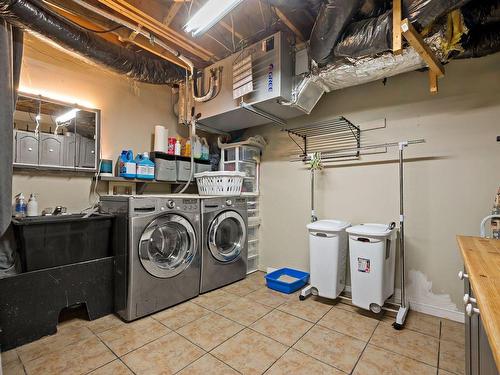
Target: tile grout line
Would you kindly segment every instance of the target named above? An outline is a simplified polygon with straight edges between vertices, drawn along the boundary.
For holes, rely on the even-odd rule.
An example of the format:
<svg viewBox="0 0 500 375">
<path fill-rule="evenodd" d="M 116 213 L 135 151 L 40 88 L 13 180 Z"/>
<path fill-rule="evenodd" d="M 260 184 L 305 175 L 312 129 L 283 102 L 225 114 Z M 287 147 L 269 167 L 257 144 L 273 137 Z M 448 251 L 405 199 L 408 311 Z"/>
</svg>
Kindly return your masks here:
<svg viewBox="0 0 500 375">
<path fill-rule="evenodd" d="M 441 337 L 442 323 L 440 319 L 439 324 L 439 332 L 438 349 L 438 357 L 437 366 L 436 375 L 439 375 L 440 362 L 441 352 Z"/>
<path fill-rule="evenodd" d="M 87 373 L 88 374 L 92 373 L 91 372 L 103 367 L 107 365 L 117 359 L 121 362 L 134 374 L 136 374 L 126 363 L 121 360 L 121 357 L 116 354 L 96 333 L 93 333 L 102 344 L 112 353 L 116 356 L 116 358 L 109 362 L 95 369 L 94 369 Z"/>
<path fill-rule="evenodd" d="M 407 355 L 396 352 L 380 346 L 372 343 L 369 344 L 377 348 L 390 353 L 406 358 L 420 363 L 431 367 L 433 368 L 437 368 L 434 365 L 430 364 L 419 359 L 417 359 L 410 357 Z"/>
<path fill-rule="evenodd" d="M 378 321 L 378 322 L 371 334 L 364 347 L 359 356 L 350 373 L 351 374 L 353 373 L 360 361 L 373 336 L 376 330 L 381 323 L 381 321 Z"/>
<path fill-rule="evenodd" d="M 303 338 L 311 329 L 315 327 L 320 320 L 331 310 L 331 308 L 327 311 L 320 317 L 316 323 L 314 323 L 287 313 L 278 309 L 286 303 L 291 302 L 289 301 L 286 302 L 280 305 L 273 310 L 272 311 L 276 310 L 286 314 L 290 315 L 307 322 L 312 324 L 312 326 L 303 334 L 280 356 L 270 365 L 264 370 L 264 373 L 268 371 L 275 364 L 287 353 L 292 349 L 298 351 L 307 356 L 316 360 L 315 358 L 294 348 L 293 346 Z M 325 362 L 320 361 L 320 362 L 325 364 L 336 369 L 338 369 L 337 368 L 329 364 L 323 363 Z"/>
</svg>

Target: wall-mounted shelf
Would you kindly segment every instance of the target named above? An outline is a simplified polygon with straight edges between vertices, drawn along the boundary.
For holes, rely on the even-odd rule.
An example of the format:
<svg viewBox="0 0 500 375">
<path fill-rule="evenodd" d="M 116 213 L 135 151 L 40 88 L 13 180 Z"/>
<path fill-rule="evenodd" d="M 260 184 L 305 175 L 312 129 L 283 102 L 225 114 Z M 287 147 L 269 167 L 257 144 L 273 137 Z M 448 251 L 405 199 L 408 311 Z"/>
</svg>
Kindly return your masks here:
<svg viewBox="0 0 500 375">
<path fill-rule="evenodd" d="M 286 131 L 291 139 L 298 147 L 300 151 L 299 156 L 304 162 L 309 154 L 317 152 L 326 153 L 339 153 L 334 158 L 346 158 L 359 157 L 359 150 L 342 153 L 341 150 L 358 149 L 361 145 L 361 129 L 342 116 L 340 116 L 329 120 L 318 122 L 301 127 L 282 129 L 282 131 Z"/>
<path fill-rule="evenodd" d="M 152 184 L 156 184 L 179 185 L 184 185 L 187 181 L 162 181 L 152 180 L 134 179 L 130 179 L 122 177 L 112 176 L 100 176 L 97 178 L 99 181 L 108 182 L 131 183 L 136 184 L 136 194 L 142 194 L 144 191 L 147 185 Z M 196 184 L 195 179 L 189 184 L 192 185 Z M 95 176 L 93 180 L 96 180 Z"/>
</svg>

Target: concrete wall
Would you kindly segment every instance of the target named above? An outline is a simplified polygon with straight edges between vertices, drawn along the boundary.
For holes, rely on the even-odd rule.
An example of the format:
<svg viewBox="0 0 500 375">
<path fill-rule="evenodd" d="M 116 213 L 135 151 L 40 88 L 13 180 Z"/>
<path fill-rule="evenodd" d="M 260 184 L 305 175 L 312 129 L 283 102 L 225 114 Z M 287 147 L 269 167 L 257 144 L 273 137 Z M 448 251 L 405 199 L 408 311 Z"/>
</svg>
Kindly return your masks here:
<svg viewBox="0 0 500 375">
<path fill-rule="evenodd" d="M 480 219 L 490 213 L 494 196 L 500 183 L 500 143 L 495 140 L 500 133 L 500 97 L 498 90 L 500 79 L 500 53 L 483 59 L 451 62 L 447 67 L 446 77 L 440 81 L 440 93 L 434 97 L 428 93 L 427 73 L 414 72 L 389 79 L 386 86 L 378 82 L 334 92 L 324 96 L 312 114 L 289 122 L 292 127 L 343 115 L 364 129 L 383 126 L 386 118 L 386 128 L 363 132 L 362 144 L 426 138 L 427 144 L 411 146 L 406 150 L 406 216 L 407 263 L 410 298 L 420 310 L 457 319 L 461 319 L 463 286 L 456 276 L 462 265 L 455 239 L 456 234 L 478 235 Z M 262 134 L 270 143 L 264 152 L 261 173 L 262 238 L 260 268 L 289 266 L 309 270 L 309 259 L 306 226 L 310 217 L 310 173 L 302 163 L 290 163 L 287 156 L 293 150 L 293 144 L 279 126 L 268 125 L 248 130 L 248 134 Z M 385 154 L 361 157 L 360 161 L 327 164 L 325 169 L 317 175 L 316 205 L 319 218 L 335 218 L 347 220 L 353 223 L 398 221 L 399 205 L 397 149 L 389 149 Z"/>
<path fill-rule="evenodd" d="M 51 95 L 73 98 L 101 110 L 101 137 L 102 157 L 115 160 L 122 149 L 131 149 L 136 153 L 151 150 L 152 138 L 155 125 L 163 125 L 169 128 L 169 134 L 174 136 L 185 129 L 178 129 L 172 107 L 172 99 L 170 87 L 136 83 L 124 77 L 82 61 L 32 37 L 27 36 L 20 86 Z M 92 179 L 92 175 L 77 175 L 73 174 L 20 172 L 16 170 L 13 182 L 13 194 L 23 191 L 25 195 L 33 192 L 38 194 L 39 209 L 60 205 L 67 206 L 70 211 L 75 212 L 89 206 Z M 164 190 L 169 185 L 161 185 Z"/>
</svg>

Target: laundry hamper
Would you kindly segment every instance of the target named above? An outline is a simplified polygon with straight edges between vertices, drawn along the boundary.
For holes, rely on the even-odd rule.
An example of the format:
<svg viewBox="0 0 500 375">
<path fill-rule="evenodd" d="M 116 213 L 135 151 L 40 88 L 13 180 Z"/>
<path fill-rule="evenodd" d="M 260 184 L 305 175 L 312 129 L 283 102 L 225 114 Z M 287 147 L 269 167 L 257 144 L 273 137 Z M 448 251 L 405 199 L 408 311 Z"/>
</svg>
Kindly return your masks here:
<svg viewBox="0 0 500 375">
<path fill-rule="evenodd" d="M 214 171 L 208 172 L 198 173 L 194 175 L 197 181 L 199 194 L 205 196 L 237 196 L 241 194 L 243 179 L 246 175 L 244 172 L 226 171 Z"/>
</svg>

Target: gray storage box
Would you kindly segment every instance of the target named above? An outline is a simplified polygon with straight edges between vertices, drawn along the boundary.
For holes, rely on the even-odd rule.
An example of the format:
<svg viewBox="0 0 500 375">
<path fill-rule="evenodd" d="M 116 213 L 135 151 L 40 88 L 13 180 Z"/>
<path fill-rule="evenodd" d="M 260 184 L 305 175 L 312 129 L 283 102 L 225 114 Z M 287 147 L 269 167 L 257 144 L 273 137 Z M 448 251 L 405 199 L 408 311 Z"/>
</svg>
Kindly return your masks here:
<svg viewBox="0 0 500 375">
<path fill-rule="evenodd" d="M 190 176 L 191 170 L 191 165 L 190 158 L 188 157 L 177 157 L 176 163 L 177 175 L 177 181 L 188 181 Z"/>
<path fill-rule="evenodd" d="M 171 155 L 161 152 L 153 152 L 150 154 L 150 158 L 155 164 L 155 179 L 159 181 L 164 181 L 173 182 L 177 181 L 177 167 L 176 160 L 175 156 Z"/>
<path fill-rule="evenodd" d="M 210 161 L 200 160 L 196 161 L 195 162 L 195 173 L 200 173 L 204 172 L 211 171 L 211 165 Z"/>
</svg>

